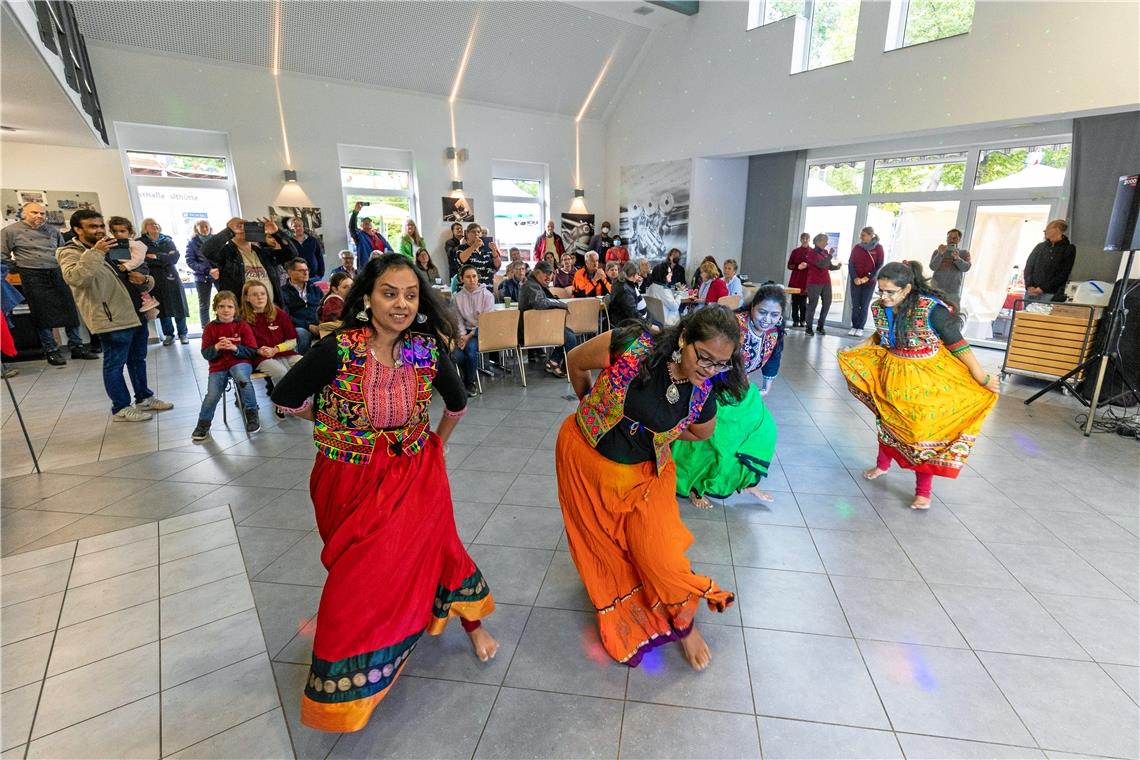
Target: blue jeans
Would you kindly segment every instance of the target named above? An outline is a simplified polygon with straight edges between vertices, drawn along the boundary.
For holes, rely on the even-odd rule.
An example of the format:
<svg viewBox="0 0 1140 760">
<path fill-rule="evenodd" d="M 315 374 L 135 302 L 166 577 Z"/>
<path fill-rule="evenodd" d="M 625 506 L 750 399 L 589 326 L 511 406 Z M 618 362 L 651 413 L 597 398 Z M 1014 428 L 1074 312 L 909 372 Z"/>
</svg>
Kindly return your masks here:
<svg viewBox="0 0 1140 760">
<path fill-rule="evenodd" d="M 303 355 L 307 352 L 309 347 L 315 338 L 306 326 L 296 326 L 297 338 L 297 346 L 296 350 L 298 354 Z"/>
<path fill-rule="evenodd" d="M 573 331 L 568 328 L 564 328 L 564 345 L 556 348 L 550 352 L 549 361 L 562 365 L 567 352 L 574 348 L 577 342 L 577 338 Z"/>
<path fill-rule="evenodd" d="M 468 385 L 473 385 L 477 382 L 476 374 L 478 370 L 478 344 L 477 330 L 470 333 L 470 337 L 463 349 L 456 349 L 453 353 L 453 360 L 460 368 L 463 380 Z"/>
<path fill-rule="evenodd" d="M 175 333 L 175 325 L 177 325 L 177 334 L 179 338 L 186 337 L 188 333 L 187 323 L 185 317 L 178 317 L 160 316 L 159 319 L 163 335 L 167 337 L 174 337 Z"/>
<path fill-rule="evenodd" d="M 147 354 L 148 332 L 147 327 L 141 324 L 136 327 L 116 330 L 101 334 L 103 349 L 103 379 L 106 392 L 112 403 L 112 414 L 116 413 L 131 405 L 131 397 L 123 376 L 123 369 L 125 365 L 133 389 L 135 402 L 140 402 L 154 395 L 147 385 L 146 358 Z"/>
<path fill-rule="evenodd" d="M 213 287 L 213 282 L 196 282 L 196 286 L 201 324 L 203 328 L 210 322 L 211 300 L 211 291 Z"/>
<path fill-rule="evenodd" d="M 852 298 L 851 313 L 851 328 L 863 329 L 866 323 L 868 312 L 877 284 L 877 280 L 871 280 L 861 285 L 856 285 L 852 282 L 850 286 Z"/>
<path fill-rule="evenodd" d="M 58 350 L 58 346 L 52 329 L 40 329 L 37 334 L 44 352 L 50 352 Z M 80 335 L 78 327 L 66 327 L 65 330 L 69 347 L 73 348 L 77 348 L 83 345 L 83 341 Z"/>
<path fill-rule="evenodd" d="M 250 411 L 258 411 L 256 396 L 251 377 L 253 369 L 249 363 L 243 362 L 232 366 L 227 370 L 209 373 L 208 379 L 207 392 L 202 404 L 199 416 L 199 422 L 211 423 L 213 419 L 217 405 L 222 397 L 228 378 L 232 377 L 245 410 Z"/>
</svg>

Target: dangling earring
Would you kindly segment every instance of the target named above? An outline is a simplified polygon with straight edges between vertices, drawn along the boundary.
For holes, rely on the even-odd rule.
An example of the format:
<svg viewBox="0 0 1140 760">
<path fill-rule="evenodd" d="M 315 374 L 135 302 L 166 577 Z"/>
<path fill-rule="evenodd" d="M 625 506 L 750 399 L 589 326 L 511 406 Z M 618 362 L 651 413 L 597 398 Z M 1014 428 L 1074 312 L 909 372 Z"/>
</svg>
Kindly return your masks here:
<svg viewBox="0 0 1140 760">
<path fill-rule="evenodd" d="M 671 357 L 670 356 L 672 362 L 678 364 L 681 362 L 682 356 L 682 349 L 678 348 L 672 352 Z"/>
<path fill-rule="evenodd" d="M 415 319 L 417 323 L 421 324 L 425 323 L 428 319 L 427 315 L 422 313 L 418 313 Z"/>
<path fill-rule="evenodd" d="M 366 322 L 370 321 L 370 317 L 369 304 L 366 299 L 364 302 L 364 307 L 360 311 L 356 313 L 355 317 L 357 321 Z"/>
</svg>

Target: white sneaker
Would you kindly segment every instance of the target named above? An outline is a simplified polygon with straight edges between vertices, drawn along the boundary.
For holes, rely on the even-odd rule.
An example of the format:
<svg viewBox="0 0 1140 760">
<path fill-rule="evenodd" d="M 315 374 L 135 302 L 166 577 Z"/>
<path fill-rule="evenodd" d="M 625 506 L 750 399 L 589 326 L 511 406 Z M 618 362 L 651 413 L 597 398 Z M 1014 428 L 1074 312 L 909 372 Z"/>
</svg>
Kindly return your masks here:
<svg viewBox="0 0 1140 760">
<path fill-rule="evenodd" d="M 848 336 L 855 336 L 859 333 L 858 332 L 855 328 L 851 328 L 848 332 Z"/>
<path fill-rule="evenodd" d="M 114 414 L 114 419 L 131 422 L 140 422 L 150 420 L 153 416 L 148 412 L 139 410 L 138 408 L 128 406 Z"/>
<path fill-rule="evenodd" d="M 144 411 L 165 411 L 174 408 L 173 403 L 162 400 L 154 396 L 152 396 L 144 400 L 135 404 L 135 408 Z"/>
</svg>

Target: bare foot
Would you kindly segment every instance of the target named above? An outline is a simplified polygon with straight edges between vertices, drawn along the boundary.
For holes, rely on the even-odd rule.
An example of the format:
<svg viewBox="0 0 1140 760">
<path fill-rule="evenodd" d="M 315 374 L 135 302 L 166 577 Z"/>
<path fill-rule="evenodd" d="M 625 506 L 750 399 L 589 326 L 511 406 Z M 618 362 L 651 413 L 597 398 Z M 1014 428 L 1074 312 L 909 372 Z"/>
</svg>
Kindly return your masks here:
<svg viewBox="0 0 1140 760">
<path fill-rule="evenodd" d="M 687 637 L 680 639 L 680 644 L 683 650 L 684 657 L 694 670 L 702 671 L 711 663 L 711 652 L 703 637 L 694 625 Z"/>
<path fill-rule="evenodd" d="M 475 654 L 481 662 L 486 662 L 495 657 L 499 647 L 498 643 L 487 630 L 485 626 L 481 626 L 472 631 L 468 632 L 473 648 Z"/>
<path fill-rule="evenodd" d="M 749 493 L 762 502 L 774 502 L 774 497 L 772 494 L 762 490 L 757 487 L 753 487 L 745 490 Z"/>
<path fill-rule="evenodd" d="M 917 510 L 924 510 L 929 508 L 931 503 L 931 499 L 927 497 L 922 497 L 916 496 L 910 507 Z"/>
<path fill-rule="evenodd" d="M 863 477 L 868 480 L 873 480 L 885 474 L 888 471 L 880 469 L 876 466 L 868 469 L 863 472 Z"/>
<path fill-rule="evenodd" d="M 714 506 L 707 498 L 702 495 L 698 494 L 695 491 L 690 493 L 689 498 L 690 501 L 694 507 L 704 510 L 710 509 Z"/>
</svg>

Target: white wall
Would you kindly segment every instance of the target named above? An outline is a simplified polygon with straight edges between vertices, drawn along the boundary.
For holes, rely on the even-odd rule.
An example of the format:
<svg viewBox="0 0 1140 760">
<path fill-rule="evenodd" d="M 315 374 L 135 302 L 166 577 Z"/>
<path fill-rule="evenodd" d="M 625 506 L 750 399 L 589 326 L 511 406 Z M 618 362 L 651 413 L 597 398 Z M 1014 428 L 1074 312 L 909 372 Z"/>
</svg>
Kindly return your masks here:
<svg viewBox="0 0 1140 760">
<path fill-rule="evenodd" d="M 281 188 L 285 156 L 272 78 L 267 70 L 91 44 L 90 52 L 106 120 L 228 132 L 242 214 L 248 218 L 264 215 Z M 294 75 L 282 75 L 281 84 L 291 154 L 302 188 L 325 213 L 325 244 L 331 260 L 347 243 L 345 225 L 338 220 L 342 203 L 337 144 L 412 150 L 416 172 L 419 208 L 416 217 L 438 265 L 444 264 L 441 243 L 447 229 L 441 219 L 440 197 L 450 192 L 450 168 L 443 151 L 452 143 L 446 99 Z M 569 208 L 573 192 L 574 130 L 571 118 L 460 102 L 456 103 L 458 144 L 470 151 L 470 159 L 460 166 L 467 196 L 474 198 L 477 220 L 492 227 L 491 168 L 493 159 L 548 163 L 550 212 L 554 216 Z M 600 205 L 602 194 L 603 127 L 599 122 L 582 122 L 582 179 L 588 200 Z M 89 151 L 87 155 L 99 155 L 107 175 L 103 183 L 115 197 L 113 211 L 130 211 L 116 151 Z M 20 177 L 48 175 L 26 185 L 63 187 L 63 165 L 55 162 L 41 172 L 37 160 L 20 161 Z M 99 190 L 95 177 L 85 176 L 77 189 Z M 61 149 L 34 145 L 20 147 L 52 154 Z M 5 187 L 9 167 L 5 156 Z"/>
<path fill-rule="evenodd" d="M 101 210 L 105 215 L 120 215 L 133 218 L 125 181 L 118 152 L 114 150 L 39 145 L 26 143 L 1 142 L 0 147 L 0 186 L 18 189 L 39 189 L 70 190 L 98 193 Z"/>
<path fill-rule="evenodd" d="M 794 22 L 790 19 L 745 32 L 746 2 L 702 2 L 700 14 L 658 30 L 614 107 L 607 134 L 607 211 L 617 212 L 620 166 L 703 156 L 731 156 L 852 143 L 957 129 L 971 125 L 1041 121 L 1078 113 L 1134 107 L 1140 95 L 1140 68 L 1135 37 L 1140 19 L 1140 4 L 1133 2 L 1059 2 L 1031 0 L 979 0 L 970 34 L 884 53 L 889 2 L 862 2 L 855 61 L 790 76 Z M 694 218 L 710 210 L 693 207 Z"/>
<path fill-rule="evenodd" d="M 690 209 L 702 209 L 699 213 L 690 212 L 688 266 L 691 271 L 706 255 L 712 255 L 721 265 L 725 259 L 734 258 L 739 262 L 743 240 L 749 164 L 747 157 L 728 159 L 698 159 L 694 160 Z"/>
</svg>

